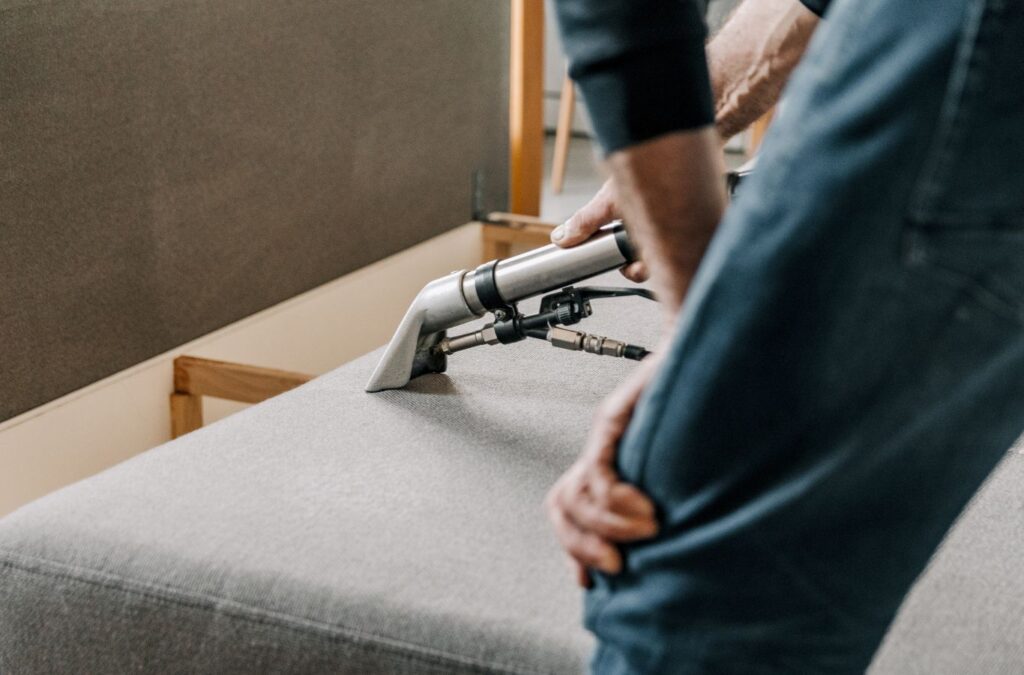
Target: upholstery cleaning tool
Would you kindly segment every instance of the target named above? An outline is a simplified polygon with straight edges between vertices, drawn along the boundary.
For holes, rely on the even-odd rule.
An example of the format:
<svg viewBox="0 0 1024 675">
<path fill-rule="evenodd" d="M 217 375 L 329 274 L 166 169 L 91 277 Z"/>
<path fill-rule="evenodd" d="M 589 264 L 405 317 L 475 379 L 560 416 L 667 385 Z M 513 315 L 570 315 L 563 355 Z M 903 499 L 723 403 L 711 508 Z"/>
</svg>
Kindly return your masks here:
<svg viewBox="0 0 1024 675">
<path fill-rule="evenodd" d="M 556 347 L 602 355 L 641 360 L 648 354 L 647 349 L 608 338 L 584 333 L 565 328 L 592 314 L 592 299 L 631 296 L 655 299 L 649 291 L 639 288 L 571 287 L 578 281 L 633 263 L 638 257 L 620 220 L 605 226 L 585 243 L 569 248 L 548 245 L 510 258 L 487 262 L 472 271 L 458 271 L 427 284 L 415 298 L 366 386 L 368 393 L 404 387 L 410 380 L 423 374 L 445 372 L 449 355 L 480 345 L 509 344 L 529 337 L 546 340 Z M 494 320 L 479 330 L 449 337 L 446 330 L 482 317 L 487 312 L 493 313 Z M 538 313 L 527 316 L 519 312 L 517 302 L 555 290 L 561 289 L 542 298 Z"/>
</svg>

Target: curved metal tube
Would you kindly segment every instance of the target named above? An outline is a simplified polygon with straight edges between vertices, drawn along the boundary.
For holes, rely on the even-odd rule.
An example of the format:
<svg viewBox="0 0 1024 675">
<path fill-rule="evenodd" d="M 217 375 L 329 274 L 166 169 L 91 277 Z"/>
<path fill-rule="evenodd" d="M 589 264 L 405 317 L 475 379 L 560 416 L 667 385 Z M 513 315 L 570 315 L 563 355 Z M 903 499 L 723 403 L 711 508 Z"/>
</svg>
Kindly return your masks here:
<svg viewBox="0 0 1024 675">
<path fill-rule="evenodd" d="M 527 298 L 574 284 L 584 279 L 622 266 L 634 260 L 635 255 L 620 221 L 608 225 L 588 241 L 571 248 L 548 245 L 498 262 L 494 265 L 486 264 L 471 272 L 460 271 L 428 283 L 415 298 L 366 386 L 366 391 L 373 392 L 404 387 L 412 378 L 426 372 L 443 372 L 446 364 L 444 354 L 432 348 L 444 337 L 445 330 L 481 317 L 488 309 L 478 294 L 477 276 L 485 273 L 493 274 L 493 288 L 505 303 L 513 304 Z"/>
</svg>

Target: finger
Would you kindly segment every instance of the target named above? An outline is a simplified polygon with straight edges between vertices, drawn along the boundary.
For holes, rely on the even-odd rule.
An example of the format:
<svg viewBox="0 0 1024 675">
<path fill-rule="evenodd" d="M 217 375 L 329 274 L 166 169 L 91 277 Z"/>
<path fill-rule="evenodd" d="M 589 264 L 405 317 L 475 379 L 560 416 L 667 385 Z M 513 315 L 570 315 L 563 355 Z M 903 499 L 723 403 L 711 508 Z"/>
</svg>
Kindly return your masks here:
<svg viewBox="0 0 1024 675">
<path fill-rule="evenodd" d="M 569 518 L 564 508 L 554 508 L 549 513 L 559 542 L 569 555 L 582 565 L 600 570 L 609 574 L 617 574 L 621 568 L 621 557 L 617 549 L 609 542 L 592 533 L 585 532 Z"/>
<path fill-rule="evenodd" d="M 602 472 L 607 472 L 611 478 L 602 477 L 596 478 L 587 477 L 582 489 L 582 497 L 594 502 L 598 506 L 619 516 L 630 518 L 650 519 L 655 517 L 655 506 L 648 496 L 635 487 L 621 480 L 613 470 L 607 467 L 602 467 Z"/>
<path fill-rule="evenodd" d="M 629 517 L 640 518 L 656 518 L 656 509 L 654 503 L 649 497 L 634 486 L 628 483 L 620 481 L 610 491 L 608 501 L 608 508 L 618 514 Z"/>
<path fill-rule="evenodd" d="M 571 503 L 579 499 L 590 499 L 613 513 L 630 518 L 653 518 L 656 512 L 654 505 L 648 496 L 632 485 L 621 480 L 614 468 L 607 464 L 586 457 L 577 461 L 550 490 L 545 501 L 545 507 L 552 508 L 558 503 Z"/>
<path fill-rule="evenodd" d="M 589 203 L 580 209 L 564 223 L 551 232 L 551 241 L 561 247 L 569 247 L 574 246 L 586 240 L 604 225 L 618 217 L 618 212 L 610 182 L 607 182 Z"/>
<path fill-rule="evenodd" d="M 577 584 L 584 589 L 588 589 L 593 587 L 593 581 L 587 569 L 587 568 L 571 557 L 567 557 L 567 562 L 575 579 Z"/>
<path fill-rule="evenodd" d="M 626 382 L 602 403 L 595 415 L 590 432 L 584 446 L 582 456 L 596 462 L 611 465 L 619 442 L 629 424 L 638 398 L 643 388 L 642 384 L 633 387 L 630 382 Z"/>
<path fill-rule="evenodd" d="M 652 516 L 627 516 L 617 513 L 593 500 L 577 500 L 569 506 L 569 519 L 581 529 L 589 533 L 594 534 L 610 542 L 629 542 L 651 538 L 658 532 L 658 523 Z"/>
<path fill-rule="evenodd" d="M 638 489 L 621 481 L 613 469 L 605 465 L 594 465 L 584 476 L 584 493 L 563 502 L 570 518 L 582 529 L 613 541 L 630 541 L 654 536 L 658 528 L 653 503 Z"/>
<path fill-rule="evenodd" d="M 597 410 L 581 456 L 592 460 L 609 464 L 613 461 L 619 441 L 627 428 L 640 397 L 650 380 L 652 374 L 658 367 L 658 358 L 648 358 L 643 361 L 635 371 L 601 403 Z"/>
<path fill-rule="evenodd" d="M 617 475 L 610 465 L 602 462 L 586 461 L 582 462 L 584 469 L 579 476 L 580 486 L 580 496 L 605 505 L 609 501 L 611 489 L 619 479 Z"/>
<path fill-rule="evenodd" d="M 545 498 L 544 505 L 546 509 L 557 508 L 560 503 L 571 503 L 580 499 L 591 499 L 608 510 L 623 517 L 648 519 L 655 517 L 655 508 L 652 501 L 640 490 L 620 479 L 613 468 L 603 463 L 595 463 L 592 459 L 582 458 L 573 464 L 551 488 Z"/>
<path fill-rule="evenodd" d="M 649 272 L 646 264 L 642 261 L 636 261 L 621 268 L 620 272 L 628 279 L 636 283 L 641 283 L 645 281 L 649 278 Z"/>
<path fill-rule="evenodd" d="M 604 225 L 615 218 L 610 215 L 611 205 L 592 202 L 579 210 L 564 223 L 551 232 L 551 241 L 561 247 L 571 247 L 579 244 L 588 239 Z"/>
</svg>

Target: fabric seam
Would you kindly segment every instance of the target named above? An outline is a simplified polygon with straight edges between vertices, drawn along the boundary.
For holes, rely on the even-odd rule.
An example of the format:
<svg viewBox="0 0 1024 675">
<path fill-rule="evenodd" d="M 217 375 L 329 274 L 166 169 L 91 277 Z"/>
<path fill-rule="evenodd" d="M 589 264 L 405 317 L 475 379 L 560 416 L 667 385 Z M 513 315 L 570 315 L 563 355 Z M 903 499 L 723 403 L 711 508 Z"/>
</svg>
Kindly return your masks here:
<svg viewBox="0 0 1024 675">
<path fill-rule="evenodd" d="M 456 664 L 482 669 L 486 672 L 508 673 L 512 675 L 542 675 L 542 671 L 522 670 L 503 664 L 490 663 L 359 630 L 258 607 L 229 598 L 135 580 L 91 568 L 68 564 L 0 549 L 7 559 L 0 559 L 0 567 L 6 567 L 30 574 L 111 589 L 127 594 L 153 598 L 157 600 L 212 614 L 224 614 L 254 624 L 268 624 L 302 634 L 346 642 L 355 645 L 368 645 L 393 655 L 435 666 Z M 210 607 L 209 602 L 218 605 L 216 610 Z"/>
</svg>

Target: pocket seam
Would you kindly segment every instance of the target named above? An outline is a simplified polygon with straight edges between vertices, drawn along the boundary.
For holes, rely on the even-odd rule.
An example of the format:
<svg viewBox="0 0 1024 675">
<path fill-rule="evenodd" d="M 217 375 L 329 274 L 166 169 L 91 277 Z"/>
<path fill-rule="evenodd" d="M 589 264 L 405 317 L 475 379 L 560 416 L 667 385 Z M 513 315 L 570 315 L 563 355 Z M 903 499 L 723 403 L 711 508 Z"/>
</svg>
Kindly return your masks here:
<svg viewBox="0 0 1024 675">
<path fill-rule="evenodd" d="M 1024 242 L 1024 231 L 994 228 L 930 229 L 922 224 L 908 223 L 904 229 L 901 256 L 901 263 L 907 271 L 925 274 L 962 289 L 978 305 L 1003 318 L 1024 326 L 1024 301 L 1016 304 L 968 272 L 942 262 L 933 254 L 940 247 L 936 240 L 942 237 L 968 236 L 972 234 L 999 237 L 1013 236 Z"/>
<path fill-rule="evenodd" d="M 978 71 L 978 61 L 983 59 L 984 54 L 980 40 L 992 3 L 999 9 L 997 0 L 994 4 L 988 0 L 975 0 L 969 4 L 965 23 L 956 48 L 952 72 L 947 85 L 935 135 L 927 152 L 923 170 L 918 178 L 910 200 L 909 214 L 917 220 L 932 221 L 948 217 L 941 213 L 941 196 L 949 189 L 950 175 L 957 154 L 964 140 L 964 133 L 967 126 L 964 118 L 970 114 L 971 104 L 968 95 L 981 75 Z"/>
</svg>

